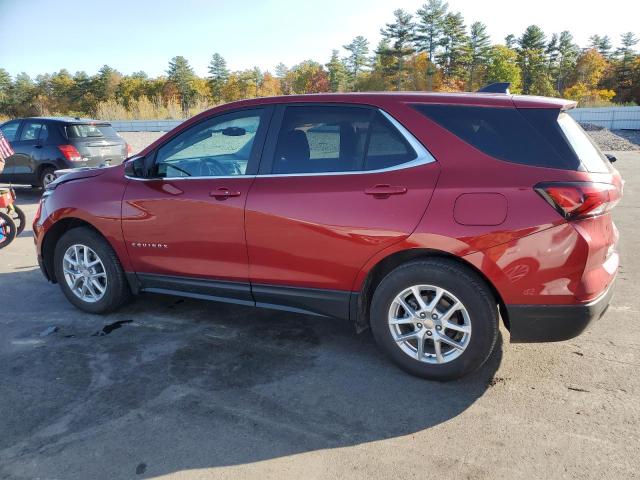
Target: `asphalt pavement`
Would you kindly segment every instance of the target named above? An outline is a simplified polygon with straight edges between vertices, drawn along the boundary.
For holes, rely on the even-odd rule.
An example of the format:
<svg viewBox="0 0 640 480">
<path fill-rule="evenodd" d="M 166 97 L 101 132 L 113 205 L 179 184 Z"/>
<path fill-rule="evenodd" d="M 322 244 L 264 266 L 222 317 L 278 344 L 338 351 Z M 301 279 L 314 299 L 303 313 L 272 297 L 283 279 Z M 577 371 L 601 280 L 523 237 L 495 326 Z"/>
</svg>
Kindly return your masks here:
<svg viewBox="0 0 640 480">
<path fill-rule="evenodd" d="M 579 338 L 555 344 L 511 345 L 505 329 L 495 354 L 480 372 L 453 383 L 434 383 L 407 376 L 382 357 L 368 332 L 357 336 L 347 323 L 335 320 L 172 297 L 143 295 L 113 315 L 95 316 L 82 313 L 68 303 L 56 285 L 48 284 L 38 270 L 30 227 L 9 247 L 0 251 L 0 479 L 252 478 L 473 479 L 637 478 L 640 474 L 640 225 L 640 152 L 619 153 L 617 166 L 626 180 L 624 201 L 614 210 L 621 237 L 622 264 L 612 305 L 604 317 Z M 37 207 L 38 191 L 19 187 L 18 198 L 31 221 Z"/>
</svg>

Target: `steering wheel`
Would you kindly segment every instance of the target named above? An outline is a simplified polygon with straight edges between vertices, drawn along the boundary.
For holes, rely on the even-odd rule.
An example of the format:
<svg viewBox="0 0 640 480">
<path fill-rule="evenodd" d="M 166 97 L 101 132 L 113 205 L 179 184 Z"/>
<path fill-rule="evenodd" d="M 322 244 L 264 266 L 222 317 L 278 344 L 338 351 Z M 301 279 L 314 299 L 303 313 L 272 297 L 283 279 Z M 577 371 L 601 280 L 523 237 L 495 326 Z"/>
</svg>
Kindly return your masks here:
<svg viewBox="0 0 640 480">
<path fill-rule="evenodd" d="M 199 176 L 224 176 L 228 175 L 228 171 L 223 164 L 216 160 L 208 158 L 210 159 L 203 159 L 200 163 L 200 169 Z"/>
</svg>

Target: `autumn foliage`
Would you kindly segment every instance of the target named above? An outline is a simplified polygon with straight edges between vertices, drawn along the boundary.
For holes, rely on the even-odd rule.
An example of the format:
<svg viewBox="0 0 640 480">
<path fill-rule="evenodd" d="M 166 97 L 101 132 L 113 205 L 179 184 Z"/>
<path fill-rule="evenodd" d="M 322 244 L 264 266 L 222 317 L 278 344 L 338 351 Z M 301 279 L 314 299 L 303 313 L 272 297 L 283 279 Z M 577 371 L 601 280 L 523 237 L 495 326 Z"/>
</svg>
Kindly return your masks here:
<svg viewBox="0 0 640 480">
<path fill-rule="evenodd" d="M 611 103 L 640 103 L 640 56 L 635 49 L 638 40 L 632 32 L 621 35 L 620 46 L 614 50 L 608 36 L 593 35 L 588 46 L 580 48 L 567 30 L 548 37 L 537 25 L 529 26 L 520 36 L 508 35 L 501 44 L 492 44 L 485 24 L 475 21 L 467 27 L 462 13 L 449 11 L 448 4 L 442 0 L 429 0 L 413 14 L 397 9 L 380 31 L 381 39 L 373 49 L 366 38 L 358 36 L 340 49 L 333 49 L 326 64 L 310 59 L 289 67 L 279 63 L 273 72 L 255 68 L 239 71 L 229 71 L 224 56 L 213 53 L 206 76 L 197 76 L 185 56 L 171 58 L 165 75 L 150 79 L 143 71 L 124 75 L 106 64 L 92 77 L 83 71 L 72 74 L 65 69 L 31 78 L 23 72 L 14 77 L 0 67 L 0 118 L 33 115 L 79 115 L 110 119 L 145 119 L 184 118 L 217 104 L 253 97 L 327 92 L 404 90 L 425 91 L 473 91 L 490 82 L 510 82 L 512 92 L 563 97 L 576 100 L 582 105 L 605 105 Z"/>
</svg>

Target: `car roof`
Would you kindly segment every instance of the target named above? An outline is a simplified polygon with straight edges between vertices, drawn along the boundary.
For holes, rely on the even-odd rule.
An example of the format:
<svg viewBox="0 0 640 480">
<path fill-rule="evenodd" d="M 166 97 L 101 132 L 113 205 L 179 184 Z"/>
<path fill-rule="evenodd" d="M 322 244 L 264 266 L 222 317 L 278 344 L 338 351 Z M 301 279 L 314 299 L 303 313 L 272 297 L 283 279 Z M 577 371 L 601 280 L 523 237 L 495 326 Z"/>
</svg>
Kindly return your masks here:
<svg viewBox="0 0 640 480">
<path fill-rule="evenodd" d="M 443 92 L 356 92 L 354 93 L 328 93 L 288 95 L 242 100 L 224 105 L 228 106 L 243 106 L 285 103 L 297 103 L 301 102 L 316 103 L 356 103 L 378 105 L 391 102 L 412 103 L 454 104 L 476 106 L 510 107 L 525 108 L 556 108 L 565 109 L 575 107 L 576 102 L 557 98 L 516 95 L 501 93 Z"/>
<path fill-rule="evenodd" d="M 66 116 L 62 117 L 46 116 L 36 116 L 32 117 L 25 117 L 20 120 L 36 120 L 53 121 L 62 123 L 75 124 L 92 124 L 107 125 L 111 124 L 107 121 L 90 119 L 85 119 L 77 117 L 70 117 Z"/>
</svg>

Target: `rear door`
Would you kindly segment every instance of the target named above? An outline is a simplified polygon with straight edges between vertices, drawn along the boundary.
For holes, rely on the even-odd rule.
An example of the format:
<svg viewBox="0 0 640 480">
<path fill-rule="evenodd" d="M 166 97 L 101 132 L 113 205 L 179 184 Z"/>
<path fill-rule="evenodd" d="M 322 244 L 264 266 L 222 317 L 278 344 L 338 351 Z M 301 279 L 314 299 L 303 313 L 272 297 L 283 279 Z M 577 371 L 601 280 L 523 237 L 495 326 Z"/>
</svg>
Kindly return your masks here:
<svg viewBox="0 0 640 480">
<path fill-rule="evenodd" d="M 120 164 L 126 157 L 127 152 L 126 147 L 126 142 L 117 133 L 109 123 L 86 123 L 82 124 L 70 124 L 65 127 L 69 142 L 78 150 L 84 162 L 78 166 L 89 166 L 112 165 Z"/>
<path fill-rule="evenodd" d="M 312 104 L 279 106 L 258 175 L 250 191 L 246 208 L 246 227 L 252 289 L 256 303 L 282 304 L 339 317 L 347 315 L 349 293 L 358 272 L 372 255 L 410 235 L 423 215 L 436 182 L 439 169 L 432 156 L 403 126 L 382 111 L 362 106 Z"/>
</svg>

